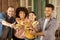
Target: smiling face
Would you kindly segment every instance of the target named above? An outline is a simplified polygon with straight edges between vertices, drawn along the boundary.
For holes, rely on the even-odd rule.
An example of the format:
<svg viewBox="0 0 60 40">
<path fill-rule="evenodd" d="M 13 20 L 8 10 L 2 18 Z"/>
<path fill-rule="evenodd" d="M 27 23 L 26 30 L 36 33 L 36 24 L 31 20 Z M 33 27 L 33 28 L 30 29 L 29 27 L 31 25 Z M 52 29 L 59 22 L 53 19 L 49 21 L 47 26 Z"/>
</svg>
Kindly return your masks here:
<svg viewBox="0 0 60 40">
<path fill-rule="evenodd" d="M 46 17 L 50 17 L 52 15 L 53 11 L 51 7 L 46 7 L 44 12 Z"/>
<path fill-rule="evenodd" d="M 26 18 L 25 17 L 25 12 L 21 11 L 19 13 L 19 17 L 22 19 Z"/>
<path fill-rule="evenodd" d="M 33 13 L 29 13 L 29 19 L 31 20 L 35 20 L 36 19 L 36 15 Z"/>
<path fill-rule="evenodd" d="M 14 16 L 15 11 L 14 8 L 10 7 L 9 7 L 7 11 L 7 15 L 10 17 Z"/>
</svg>

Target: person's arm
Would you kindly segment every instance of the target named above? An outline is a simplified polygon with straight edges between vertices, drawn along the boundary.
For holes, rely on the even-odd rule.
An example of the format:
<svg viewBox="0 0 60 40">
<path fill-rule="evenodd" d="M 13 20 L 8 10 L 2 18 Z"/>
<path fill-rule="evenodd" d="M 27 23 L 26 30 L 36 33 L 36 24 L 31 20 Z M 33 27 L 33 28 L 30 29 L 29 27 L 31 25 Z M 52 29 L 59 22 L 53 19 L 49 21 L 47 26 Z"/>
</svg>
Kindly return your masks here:
<svg viewBox="0 0 60 40">
<path fill-rule="evenodd" d="M 3 26 L 4 25 L 10 27 L 13 25 L 11 24 L 6 21 L 5 20 L 6 17 L 4 13 L 0 13 L 0 24 L 1 22 Z"/>
<path fill-rule="evenodd" d="M 38 36 L 44 36 L 44 33 L 43 32 L 39 32 L 35 34 Z"/>
<path fill-rule="evenodd" d="M 4 20 L 3 14 L 1 12 L 0 15 L 0 22 L 1 24 L 3 19 Z"/>
<path fill-rule="evenodd" d="M 44 36 L 44 33 L 42 32 L 38 32 L 38 29 L 36 28 L 35 27 L 31 33 L 32 34 L 38 36 Z"/>
<path fill-rule="evenodd" d="M 57 20 L 53 20 L 53 22 L 51 22 L 51 23 L 48 28 L 48 29 L 42 32 L 42 31 L 40 29 L 40 25 L 41 27 L 40 23 L 38 24 L 37 29 L 38 30 L 40 30 L 41 32 L 32 32 L 32 34 L 39 36 L 46 36 L 51 35 L 49 36 L 55 35 L 50 33 L 55 33 L 58 27 L 58 23 Z"/>
<path fill-rule="evenodd" d="M 4 20 L 2 20 L 2 24 L 9 27 L 11 26 L 11 24 Z"/>
<path fill-rule="evenodd" d="M 17 22 L 11 23 L 13 24 L 6 22 L 8 21 L 2 20 L 2 24 L 8 27 L 13 28 L 15 27 L 15 23 Z"/>
<path fill-rule="evenodd" d="M 35 33 L 39 36 L 44 35 L 45 36 L 51 35 L 50 36 L 54 35 L 50 33 L 55 33 L 58 27 L 58 23 L 55 19 L 55 21 L 51 23 L 48 29 L 43 32 Z"/>
<path fill-rule="evenodd" d="M 40 22 L 41 20 L 39 18 L 38 22 L 39 22 L 37 26 L 32 29 L 35 30 L 30 33 L 37 36 L 41 36 L 44 35 L 41 31 L 41 26 L 40 28 L 41 24 Z"/>
</svg>

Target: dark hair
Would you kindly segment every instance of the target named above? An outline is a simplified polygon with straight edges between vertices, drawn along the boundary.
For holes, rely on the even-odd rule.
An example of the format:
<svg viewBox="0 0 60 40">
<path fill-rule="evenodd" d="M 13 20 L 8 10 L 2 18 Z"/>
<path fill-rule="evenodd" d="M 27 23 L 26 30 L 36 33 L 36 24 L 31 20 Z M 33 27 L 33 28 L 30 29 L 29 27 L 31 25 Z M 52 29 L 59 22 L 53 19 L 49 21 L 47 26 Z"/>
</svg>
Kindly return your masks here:
<svg viewBox="0 0 60 40">
<path fill-rule="evenodd" d="M 52 8 L 53 11 L 54 9 L 54 5 L 50 4 L 48 4 L 44 7 L 48 7 Z"/>
<path fill-rule="evenodd" d="M 28 14 L 28 11 L 26 7 L 18 7 L 16 10 L 16 17 L 17 17 L 21 18 L 19 16 L 19 12 L 21 11 L 25 12 L 25 18 Z"/>
<path fill-rule="evenodd" d="M 13 8 L 15 7 L 12 6 L 8 6 L 9 9 L 10 7 Z"/>
<path fill-rule="evenodd" d="M 29 14 L 32 13 L 36 16 L 36 13 L 34 11 L 30 11 Z M 29 16 L 29 15 L 28 14 L 28 16 Z M 35 19 L 36 21 L 36 18 Z"/>
<path fill-rule="evenodd" d="M 33 11 L 31 11 L 28 13 L 33 13 L 35 15 L 37 14 Z"/>
</svg>

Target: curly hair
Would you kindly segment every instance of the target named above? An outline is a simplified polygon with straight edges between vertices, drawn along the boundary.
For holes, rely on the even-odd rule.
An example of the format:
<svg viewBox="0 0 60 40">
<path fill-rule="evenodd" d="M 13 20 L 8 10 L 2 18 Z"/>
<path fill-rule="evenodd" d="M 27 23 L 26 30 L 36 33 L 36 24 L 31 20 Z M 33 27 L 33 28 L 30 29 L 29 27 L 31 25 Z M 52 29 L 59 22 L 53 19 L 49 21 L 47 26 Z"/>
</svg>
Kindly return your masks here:
<svg viewBox="0 0 60 40">
<path fill-rule="evenodd" d="M 26 7 L 18 7 L 16 10 L 16 17 L 17 17 L 21 18 L 19 16 L 19 12 L 22 11 L 25 13 L 25 17 L 27 17 L 28 13 L 28 11 Z"/>
</svg>

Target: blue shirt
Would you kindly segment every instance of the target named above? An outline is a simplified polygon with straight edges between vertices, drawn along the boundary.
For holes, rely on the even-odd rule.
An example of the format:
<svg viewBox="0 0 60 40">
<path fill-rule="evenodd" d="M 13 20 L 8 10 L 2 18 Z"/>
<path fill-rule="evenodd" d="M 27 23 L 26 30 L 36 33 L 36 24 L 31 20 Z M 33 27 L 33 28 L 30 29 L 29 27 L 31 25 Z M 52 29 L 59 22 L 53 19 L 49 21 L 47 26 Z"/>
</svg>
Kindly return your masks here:
<svg viewBox="0 0 60 40">
<path fill-rule="evenodd" d="M 1 12 L 0 15 L 0 38 L 2 35 L 2 31 L 3 33 L 2 27 L 3 29 L 2 20 L 4 20 L 4 18 Z"/>
</svg>

